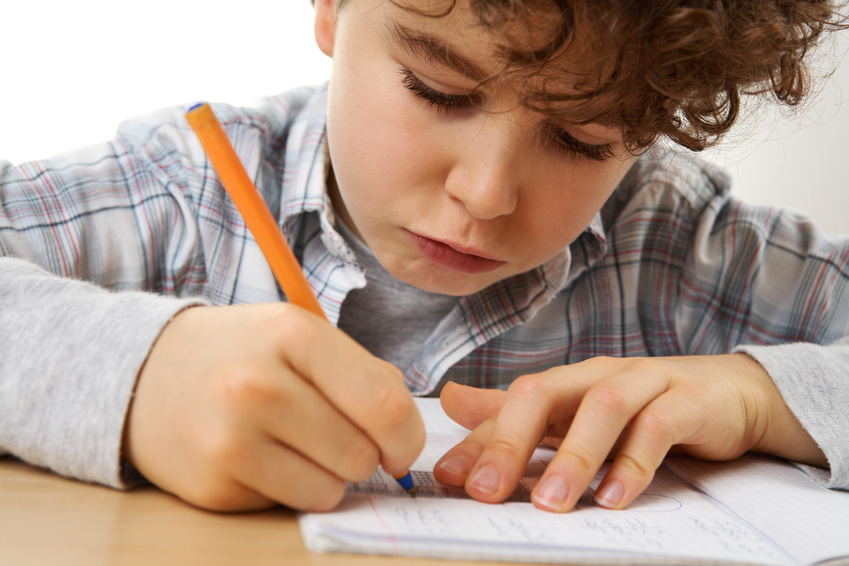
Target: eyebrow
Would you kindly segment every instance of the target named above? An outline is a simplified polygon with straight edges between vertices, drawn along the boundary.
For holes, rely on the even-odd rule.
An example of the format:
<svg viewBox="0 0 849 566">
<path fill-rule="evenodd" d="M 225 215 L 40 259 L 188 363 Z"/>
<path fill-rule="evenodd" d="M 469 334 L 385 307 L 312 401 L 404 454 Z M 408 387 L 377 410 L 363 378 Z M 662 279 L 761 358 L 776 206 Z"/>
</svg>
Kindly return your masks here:
<svg viewBox="0 0 849 566">
<path fill-rule="evenodd" d="M 389 38 L 399 47 L 412 56 L 428 62 L 438 64 L 464 76 L 479 82 L 487 78 L 487 74 L 480 67 L 464 56 L 460 54 L 444 41 L 431 35 L 407 27 L 394 20 L 390 19 L 387 28 Z"/>
</svg>

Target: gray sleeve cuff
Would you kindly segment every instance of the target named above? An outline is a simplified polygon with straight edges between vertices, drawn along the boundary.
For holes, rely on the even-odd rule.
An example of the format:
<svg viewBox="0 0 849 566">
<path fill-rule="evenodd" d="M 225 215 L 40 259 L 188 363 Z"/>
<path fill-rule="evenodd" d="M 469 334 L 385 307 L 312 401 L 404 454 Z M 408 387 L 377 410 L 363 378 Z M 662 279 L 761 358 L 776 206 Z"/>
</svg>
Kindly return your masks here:
<svg viewBox="0 0 849 566">
<path fill-rule="evenodd" d="M 769 346 L 740 346 L 736 351 L 743 352 L 757 360 L 768 372 L 788 405 L 802 425 L 822 449 L 830 465 L 830 471 L 806 465 L 800 465 L 815 481 L 828 488 L 849 489 L 849 339 L 843 339 L 830 345 L 820 345 L 805 343 Z"/>
</svg>

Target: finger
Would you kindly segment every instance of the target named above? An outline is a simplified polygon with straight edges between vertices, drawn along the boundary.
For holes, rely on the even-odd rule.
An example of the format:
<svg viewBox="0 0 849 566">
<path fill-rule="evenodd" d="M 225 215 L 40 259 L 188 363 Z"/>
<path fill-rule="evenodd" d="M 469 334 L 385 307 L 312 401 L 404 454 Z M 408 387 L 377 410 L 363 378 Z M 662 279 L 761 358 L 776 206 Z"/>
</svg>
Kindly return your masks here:
<svg viewBox="0 0 849 566">
<path fill-rule="evenodd" d="M 518 484 L 534 449 L 545 437 L 562 437 L 569 428 L 573 417 L 587 389 L 608 371 L 615 361 L 604 359 L 595 359 L 570 366 L 557 368 L 542 373 L 523 376 L 513 382 L 504 397 L 496 424 L 485 447 L 476 461 L 465 485 L 470 495 L 483 501 L 494 502 L 500 501 L 509 496 Z"/>
<path fill-rule="evenodd" d="M 532 493 L 532 500 L 536 506 L 548 510 L 562 512 L 570 510 L 588 487 L 630 420 L 646 405 L 666 390 L 666 380 L 656 374 L 642 374 L 629 368 L 615 376 L 604 380 L 588 389 L 576 413 L 571 427 L 564 440 Z"/>
<path fill-rule="evenodd" d="M 302 311 L 288 314 L 295 319 L 281 331 L 280 353 L 287 364 L 298 374 L 311 381 L 315 386 L 346 418 L 363 431 L 379 448 L 383 467 L 390 475 L 405 471 L 423 449 L 425 436 L 423 421 L 405 384 L 401 372 L 394 366 L 375 357 L 345 334 L 317 317 Z"/>
<path fill-rule="evenodd" d="M 549 424 L 549 417 L 559 418 L 562 407 L 557 408 L 558 381 L 550 373 L 519 377 L 510 387 L 484 447 L 469 473 L 465 485 L 466 491 L 475 499 L 487 502 L 500 502 L 507 498 L 519 483 L 532 453 L 544 436 Z M 571 390 L 560 383 L 560 392 Z"/>
<path fill-rule="evenodd" d="M 456 486 L 464 486 L 470 471 L 484 449 L 495 427 L 496 422 L 494 416 L 475 427 L 465 439 L 449 450 L 438 460 L 434 467 L 433 473 L 436 480 L 447 485 Z"/>
<path fill-rule="evenodd" d="M 443 409 L 450 418 L 462 426 L 470 430 L 474 430 L 483 422 L 498 413 L 501 408 L 506 392 L 495 389 L 484 389 L 462 385 L 450 381 L 445 385 L 440 394 L 440 401 Z"/>
<path fill-rule="evenodd" d="M 222 431 L 223 442 L 239 443 L 241 436 L 251 440 L 259 433 L 295 450 L 319 466 L 347 481 L 361 481 L 369 477 L 379 465 L 379 450 L 366 434 L 346 418 L 311 384 L 286 367 L 259 357 L 247 367 L 241 363 L 222 364 L 206 379 L 216 393 L 209 404 L 218 409 L 207 417 L 217 423 L 227 423 L 232 431 L 232 440 Z M 209 432 L 198 428 L 196 436 L 207 436 Z"/>
<path fill-rule="evenodd" d="M 258 408 L 262 415 L 263 428 L 277 442 L 298 452 L 317 465 L 344 480 L 354 482 L 363 481 L 373 474 L 379 463 L 379 450 L 367 435 L 342 415 L 312 385 L 293 375 L 286 375 L 281 381 L 285 379 L 286 385 L 285 391 L 265 397 L 263 406 Z"/>
<path fill-rule="evenodd" d="M 559 447 L 570 428 L 572 424 L 574 415 L 563 417 L 565 412 L 563 406 L 550 418 L 555 422 L 551 422 L 546 432 L 546 436 L 541 442 L 555 447 Z M 580 403 L 577 402 L 568 404 L 572 411 L 576 411 L 579 404 Z M 572 396 L 577 396 L 577 393 L 572 393 Z M 580 397 L 575 400 L 579 401 Z"/>
<path fill-rule="evenodd" d="M 329 509 L 339 501 L 344 493 L 344 480 L 272 438 L 252 419 L 239 418 L 233 411 L 222 414 L 214 412 L 222 418 L 201 420 L 193 426 L 203 426 L 202 434 L 191 434 L 195 441 L 188 459 L 180 460 L 180 473 L 174 473 L 158 478 L 157 485 L 191 503 L 207 509 L 222 511 L 248 510 L 266 508 L 277 502 L 300 509 Z"/>
<path fill-rule="evenodd" d="M 448 485 L 461 486 L 465 484 L 471 470 L 485 448 L 496 426 L 496 419 L 502 407 L 507 392 L 499 390 L 489 390 L 469 387 L 454 383 L 447 383 L 443 389 L 440 398 L 442 405 L 449 417 L 463 426 L 473 430 L 466 439 L 450 450 L 434 466 L 434 477 L 439 481 Z M 572 418 L 567 418 L 548 426 L 548 434 L 558 434 L 558 430 L 567 430 Z M 563 438 L 546 437 L 541 440 L 554 447 L 558 447 Z M 523 379 L 542 379 L 542 376 L 529 376 Z M 558 419 L 563 415 L 559 412 L 552 417 Z"/>
<path fill-rule="evenodd" d="M 251 493 L 259 500 L 266 499 L 300 510 L 309 511 L 326 511 L 335 507 L 344 496 L 346 487 L 345 481 L 294 451 L 269 439 L 258 443 L 250 450 L 245 450 L 234 462 L 231 473 L 246 493 L 238 495 L 245 500 L 233 502 L 226 500 L 220 502 L 227 504 L 236 503 L 232 509 L 245 509 Z"/>
<path fill-rule="evenodd" d="M 688 403 L 678 395 L 670 393 L 659 397 L 645 407 L 634 419 L 608 471 L 596 491 L 595 499 L 599 505 L 607 508 L 620 509 L 625 508 L 648 487 L 660 465 L 672 446 L 689 437 L 699 429 L 701 420 L 698 411 L 692 410 L 692 403 Z"/>
</svg>

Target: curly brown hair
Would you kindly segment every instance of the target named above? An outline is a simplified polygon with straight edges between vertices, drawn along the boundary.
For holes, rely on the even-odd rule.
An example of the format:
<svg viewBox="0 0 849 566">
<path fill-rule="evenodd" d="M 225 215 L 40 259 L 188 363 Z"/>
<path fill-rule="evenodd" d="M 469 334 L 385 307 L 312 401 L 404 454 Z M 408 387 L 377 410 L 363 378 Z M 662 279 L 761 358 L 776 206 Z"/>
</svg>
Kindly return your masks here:
<svg viewBox="0 0 849 566">
<path fill-rule="evenodd" d="M 811 89 L 808 55 L 826 31 L 846 28 L 846 18 L 834 0 L 446 0 L 439 10 L 424 12 L 410 0 L 390 0 L 398 6 L 415 13 L 438 19 L 450 15 L 461 1 L 468 2 L 480 25 L 495 36 L 505 63 L 504 73 L 515 73 L 528 80 L 523 102 L 529 108 L 579 124 L 599 122 L 620 127 L 630 151 L 641 151 L 663 137 L 697 152 L 717 142 L 734 124 L 739 115 L 742 95 L 772 94 L 779 102 L 792 106 L 799 104 Z M 550 29 L 547 40 L 528 49 L 526 35 L 515 31 L 528 30 Z M 339 6 L 351 0 L 336 0 Z"/>
</svg>

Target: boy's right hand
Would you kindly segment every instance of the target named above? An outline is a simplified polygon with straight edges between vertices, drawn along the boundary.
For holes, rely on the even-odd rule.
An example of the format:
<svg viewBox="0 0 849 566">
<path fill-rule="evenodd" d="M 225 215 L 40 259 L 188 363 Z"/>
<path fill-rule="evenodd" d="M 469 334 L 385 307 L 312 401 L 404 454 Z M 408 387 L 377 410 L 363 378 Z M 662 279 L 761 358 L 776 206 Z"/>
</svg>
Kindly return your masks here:
<svg viewBox="0 0 849 566">
<path fill-rule="evenodd" d="M 197 506 L 222 512 L 265 508 L 278 503 L 302 510 L 329 510 L 344 496 L 346 481 L 365 481 L 380 463 L 388 473 L 404 472 L 422 450 L 425 435 L 422 420 L 397 368 L 371 355 L 343 332 L 304 310 L 286 303 L 220 307 L 196 307 L 181 312 L 164 328 L 141 372 L 124 431 L 123 456 L 154 484 Z"/>
</svg>

